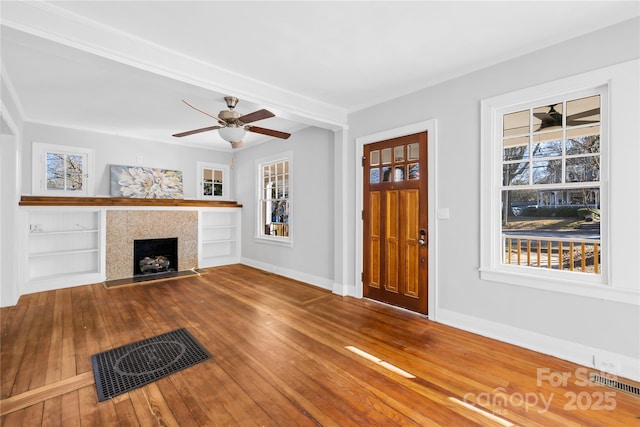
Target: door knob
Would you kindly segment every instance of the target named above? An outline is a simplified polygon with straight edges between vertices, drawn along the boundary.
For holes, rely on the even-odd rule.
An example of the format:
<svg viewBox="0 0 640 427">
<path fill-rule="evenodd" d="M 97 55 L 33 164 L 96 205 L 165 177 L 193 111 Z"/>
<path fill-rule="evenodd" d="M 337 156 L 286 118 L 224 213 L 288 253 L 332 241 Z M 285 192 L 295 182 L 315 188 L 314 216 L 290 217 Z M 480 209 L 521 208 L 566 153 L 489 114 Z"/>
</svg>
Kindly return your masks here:
<svg viewBox="0 0 640 427">
<path fill-rule="evenodd" d="M 420 229 L 419 232 L 418 244 L 421 246 L 425 246 L 426 244 L 426 232 L 424 229 Z"/>
</svg>

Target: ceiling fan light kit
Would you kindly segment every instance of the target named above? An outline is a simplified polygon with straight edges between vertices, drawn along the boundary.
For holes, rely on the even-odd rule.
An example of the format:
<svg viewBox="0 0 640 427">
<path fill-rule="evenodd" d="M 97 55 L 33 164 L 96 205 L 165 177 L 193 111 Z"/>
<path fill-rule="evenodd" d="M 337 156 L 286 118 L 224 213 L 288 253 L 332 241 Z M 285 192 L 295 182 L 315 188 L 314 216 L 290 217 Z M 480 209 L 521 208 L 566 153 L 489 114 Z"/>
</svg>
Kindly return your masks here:
<svg viewBox="0 0 640 427">
<path fill-rule="evenodd" d="M 236 127 L 228 126 L 222 128 L 218 131 L 221 138 L 228 142 L 233 143 L 231 144 L 241 142 L 246 133 L 245 129 L 241 127 Z"/>
<path fill-rule="evenodd" d="M 220 111 L 218 116 L 213 115 L 192 105 L 183 99 L 183 102 L 190 107 L 204 114 L 217 120 L 219 125 L 207 127 L 179 133 L 172 135 L 175 137 L 182 137 L 212 130 L 218 130 L 220 137 L 226 141 L 231 143 L 232 148 L 240 148 L 243 144 L 243 139 L 247 131 L 284 139 L 290 138 L 290 134 L 285 132 L 254 126 L 246 125 L 246 124 L 276 116 L 265 108 L 242 116 L 234 110 L 239 100 L 236 97 L 228 96 L 224 98 L 229 110 Z"/>
</svg>

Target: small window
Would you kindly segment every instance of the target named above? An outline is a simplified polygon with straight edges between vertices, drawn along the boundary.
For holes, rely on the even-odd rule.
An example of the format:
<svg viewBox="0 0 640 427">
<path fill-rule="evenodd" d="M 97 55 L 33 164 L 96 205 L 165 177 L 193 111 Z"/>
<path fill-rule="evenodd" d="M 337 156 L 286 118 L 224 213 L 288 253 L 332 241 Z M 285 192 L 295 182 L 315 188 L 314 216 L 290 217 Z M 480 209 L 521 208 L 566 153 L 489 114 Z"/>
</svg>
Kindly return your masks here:
<svg viewBox="0 0 640 427">
<path fill-rule="evenodd" d="M 275 243 L 291 244 L 291 164 L 292 155 L 290 152 L 271 159 L 264 159 L 257 162 L 258 190 L 258 223 L 257 237 Z"/>
<path fill-rule="evenodd" d="M 229 166 L 203 162 L 197 162 L 198 177 L 197 198 L 205 200 L 207 199 L 214 200 L 229 200 L 231 196 L 229 190 L 230 186 L 229 179 Z"/>
<path fill-rule="evenodd" d="M 33 142 L 32 169 L 33 174 L 32 191 L 34 195 L 63 196 L 88 196 L 94 194 L 92 177 L 93 171 L 94 153 L 93 149 L 46 144 Z"/>
</svg>

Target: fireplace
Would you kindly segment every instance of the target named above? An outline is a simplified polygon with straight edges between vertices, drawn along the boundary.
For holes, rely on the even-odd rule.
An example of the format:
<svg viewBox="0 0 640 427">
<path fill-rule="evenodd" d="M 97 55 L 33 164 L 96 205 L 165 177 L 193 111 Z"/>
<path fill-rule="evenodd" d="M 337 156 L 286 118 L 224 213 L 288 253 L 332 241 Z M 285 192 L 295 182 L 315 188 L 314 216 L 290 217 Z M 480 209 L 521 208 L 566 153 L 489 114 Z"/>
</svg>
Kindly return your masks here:
<svg viewBox="0 0 640 427">
<path fill-rule="evenodd" d="M 170 238 L 144 239 L 134 240 L 133 277 L 142 279 L 147 278 L 151 279 L 160 276 L 171 276 L 178 272 L 178 238 Z"/>
</svg>

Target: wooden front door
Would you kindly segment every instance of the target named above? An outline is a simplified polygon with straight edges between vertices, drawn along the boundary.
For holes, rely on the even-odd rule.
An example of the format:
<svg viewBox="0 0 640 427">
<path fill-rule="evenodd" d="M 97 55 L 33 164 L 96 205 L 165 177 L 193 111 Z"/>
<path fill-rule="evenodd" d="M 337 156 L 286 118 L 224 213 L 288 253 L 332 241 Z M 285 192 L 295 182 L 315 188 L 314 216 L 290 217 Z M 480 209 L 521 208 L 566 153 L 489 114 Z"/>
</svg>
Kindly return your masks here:
<svg viewBox="0 0 640 427">
<path fill-rule="evenodd" d="M 363 290 L 364 296 L 421 313 L 427 314 L 427 270 L 428 266 L 427 203 L 427 133 L 424 132 L 370 144 L 364 146 L 363 168 L 364 172 L 363 208 Z"/>
</svg>

